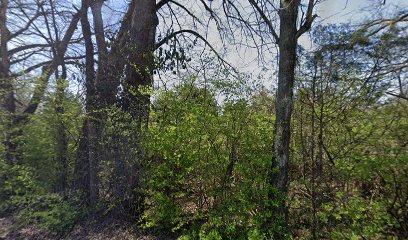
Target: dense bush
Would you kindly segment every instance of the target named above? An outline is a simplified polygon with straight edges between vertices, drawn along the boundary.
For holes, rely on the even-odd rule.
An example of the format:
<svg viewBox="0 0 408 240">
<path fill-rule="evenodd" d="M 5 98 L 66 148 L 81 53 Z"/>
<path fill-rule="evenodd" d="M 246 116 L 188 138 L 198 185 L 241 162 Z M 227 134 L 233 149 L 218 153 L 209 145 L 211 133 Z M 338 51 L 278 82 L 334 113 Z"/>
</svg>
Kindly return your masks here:
<svg viewBox="0 0 408 240">
<path fill-rule="evenodd" d="M 86 213 L 72 200 L 68 201 L 63 199 L 59 194 L 51 194 L 37 195 L 33 194 L 31 195 L 12 198 L 12 204 L 18 208 L 17 220 L 21 225 L 25 225 L 34 223 L 51 231 L 59 234 L 70 231 L 78 219 Z"/>
<path fill-rule="evenodd" d="M 1 181 L 0 188 L 0 211 L 3 212 L 12 211 L 16 207 L 13 203 L 13 198 L 17 197 L 21 197 L 32 194 L 40 190 L 36 181 L 32 173 L 32 169 L 28 167 L 19 165 L 11 166 L 0 160 L 0 177 Z"/>
<path fill-rule="evenodd" d="M 20 165 L 10 166 L 3 163 L 0 169 L 0 178 L 3 180 L 0 186 L 0 213 L 5 214 L 12 214 L 16 215 L 18 224 L 21 226 L 34 223 L 51 231 L 57 233 L 63 233 L 70 230 L 77 220 L 86 213 L 79 205 L 78 201 L 73 197 L 67 200 L 58 194 L 48 193 L 45 189 L 40 187 L 38 182 L 35 177 L 31 168 Z"/>
<path fill-rule="evenodd" d="M 237 239 L 241 236 L 249 236 L 263 235 L 258 230 L 261 226 L 266 213 L 263 209 L 269 204 L 267 197 L 268 188 L 267 177 L 271 162 L 272 126 L 273 117 L 269 112 L 254 110 L 255 102 L 243 99 L 218 105 L 211 90 L 186 84 L 174 90 L 159 94 L 154 104 L 149 130 L 146 135 L 146 148 L 150 157 L 150 169 L 147 174 L 147 209 L 144 216 L 146 226 L 167 229 L 187 231 L 192 239 Z"/>
</svg>

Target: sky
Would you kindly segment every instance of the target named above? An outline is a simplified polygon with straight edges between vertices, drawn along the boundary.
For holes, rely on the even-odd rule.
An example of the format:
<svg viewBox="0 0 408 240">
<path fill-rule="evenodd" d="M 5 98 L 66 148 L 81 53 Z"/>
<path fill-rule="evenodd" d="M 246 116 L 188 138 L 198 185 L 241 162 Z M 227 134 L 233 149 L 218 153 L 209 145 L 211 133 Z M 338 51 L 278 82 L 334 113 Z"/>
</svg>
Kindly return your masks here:
<svg viewBox="0 0 408 240">
<path fill-rule="evenodd" d="M 315 24 L 334 24 L 349 23 L 353 25 L 359 24 L 367 19 L 379 17 L 380 14 L 389 15 L 395 14 L 395 11 L 408 9 L 408 0 L 385 0 L 385 5 L 383 0 L 324 0 L 316 6 L 316 12 L 319 17 L 315 20 Z M 307 35 L 304 35 L 298 42 L 306 48 L 310 48 L 310 41 Z M 381 11 L 371 11 L 378 6 L 380 7 Z"/>
<path fill-rule="evenodd" d="M 373 6 L 384 2 L 384 0 L 315 0 L 320 2 L 316 8 L 316 13 L 320 16 L 316 19 L 314 24 L 331 24 L 346 23 L 357 24 L 368 18 L 378 18 L 382 16 L 376 14 L 372 15 L 373 11 L 369 11 Z M 266 71 L 262 66 L 258 64 L 257 57 L 257 51 L 249 49 L 240 49 L 239 52 L 235 51 L 234 46 L 230 46 L 225 57 L 226 60 L 242 72 L 252 74 L 253 79 L 262 75 L 266 86 L 273 88 L 276 82 L 276 74 L 271 71 Z M 128 1 L 122 0 L 109 0 L 105 2 L 110 6 L 105 8 L 104 16 L 106 25 L 116 22 L 123 14 L 126 9 Z M 387 15 L 391 15 L 397 11 L 402 10 L 408 11 L 408 0 L 385 0 L 385 4 L 381 5 Z M 221 44 L 219 39 L 217 39 L 218 34 L 216 29 L 208 30 L 207 39 L 219 52 L 223 52 L 225 45 Z M 194 11 L 199 12 L 203 12 L 202 6 L 198 4 L 199 0 L 176 0 L 185 5 L 190 9 L 195 7 Z M 310 39 L 306 33 L 299 39 L 299 43 L 307 49 L 312 48 Z M 261 64 L 272 69 L 276 64 L 277 53 L 269 54 L 270 62 Z M 70 88 L 79 92 L 82 87 L 80 83 L 72 81 Z M 213 0 L 212 5 L 214 6 L 222 0 Z M 73 0 L 78 5 L 81 0 Z M 238 0 L 244 3 L 248 0 Z M 302 0 L 305 4 L 308 0 Z M 154 80 L 160 85 L 161 82 Z M 198 56 L 191 56 L 195 59 Z M 163 29 L 169 28 L 161 26 Z"/>
<path fill-rule="evenodd" d="M 346 23 L 357 24 L 370 17 L 378 17 L 376 16 L 367 15 L 373 12 L 367 10 L 377 4 L 384 2 L 384 0 L 321 0 L 315 9 L 318 16 L 314 24 L 333 24 Z M 252 74 L 254 78 L 260 75 L 264 75 L 266 86 L 272 88 L 277 79 L 275 75 L 271 72 L 266 72 L 258 63 L 257 58 L 258 56 L 256 50 L 246 49 L 240 49 L 239 52 L 235 51 L 233 45 L 224 58 L 235 67 L 243 72 Z M 118 0 L 109 0 L 107 2 L 111 7 L 104 16 L 107 18 L 105 22 L 116 22 L 116 19 L 121 16 L 127 5 L 126 1 Z M 208 31 L 207 40 L 217 49 L 221 52 L 225 49 L 225 45 L 221 44 L 217 31 L 214 27 Z M 394 9 L 396 5 L 401 9 L 408 9 L 408 0 L 386 0 L 382 8 L 387 9 Z M 304 34 L 299 40 L 299 44 L 308 49 L 312 48 L 308 34 Z M 197 0 L 177 0 L 190 9 L 201 5 L 194 2 L 199 0 Z M 276 51 L 271 58 L 273 62 L 269 64 L 264 64 L 265 66 L 273 68 L 276 63 Z M 222 0 L 213 0 L 213 7 Z M 195 12 L 202 12 L 202 8 L 196 8 Z M 157 78 L 154 81 L 161 85 Z M 243 3 L 247 0 L 241 0 Z M 396 10 L 388 10 L 392 12 Z M 161 26 L 164 29 L 168 28 Z M 301 1 L 306 2 L 306 0 Z"/>
<path fill-rule="evenodd" d="M 370 12 L 366 11 L 373 7 L 380 5 L 383 10 L 388 8 L 387 14 L 391 14 L 393 11 L 400 10 L 408 10 L 408 0 L 343 0 L 325 0 L 318 4 L 317 8 L 317 12 L 320 17 L 319 21 L 326 23 L 353 22 L 357 22 L 365 18 L 370 16 Z"/>
<path fill-rule="evenodd" d="M 403 10 L 408 11 L 408 0 L 386 0 L 384 5 L 384 0 L 322 0 L 316 7 L 315 11 L 318 16 L 313 25 L 320 24 L 334 24 L 349 23 L 352 25 L 356 25 L 361 24 L 364 20 L 383 17 L 380 15 L 384 14 L 383 16 L 392 16 L 398 11 Z M 258 66 L 252 61 L 245 64 L 245 60 L 256 58 L 256 53 L 247 53 L 245 57 L 239 57 L 234 53 L 230 58 L 232 63 L 242 70 L 256 74 L 263 74 L 263 69 Z M 307 49 L 311 49 L 312 47 L 309 35 L 305 34 L 299 39 L 299 44 Z M 273 87 L 276 77 L 271 77 L 274 79 L 270 79 L 271 84 L 266 84 Z M 380 6 L 380 11 L 376 7 Z M 378 11 L 373 11 L 374 7 Z M 268 79 L 265 79 L 267 83 Z"/>
</svg>

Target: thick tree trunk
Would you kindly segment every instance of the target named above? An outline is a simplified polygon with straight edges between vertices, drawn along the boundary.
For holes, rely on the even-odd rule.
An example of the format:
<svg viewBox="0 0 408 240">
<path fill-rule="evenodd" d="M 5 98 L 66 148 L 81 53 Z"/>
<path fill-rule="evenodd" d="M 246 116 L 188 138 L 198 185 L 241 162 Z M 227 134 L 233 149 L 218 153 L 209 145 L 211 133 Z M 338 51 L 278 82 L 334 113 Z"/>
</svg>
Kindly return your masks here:
<svg viewBox="0 0 408 240">
<path fill-rule="evenodd" d="M 9 73 L 10 69 L 10 63 L 8 53 L 8 43 L 10 35 L 9 31 L 7 27 L 7 18 L 8 0 L 2 0 L 0 7 L 0 76 L 0 102 L 1 106 L 0 111 L 2 124 L 4 125 L 5 131 L 5 137 L 4 141 L 5 149 L 5 159 L 9 164 L 13 164 L 17 163 L 18 154 L 17 153 L 17 142 L 16 138 L 19 130 L 13 127 L 14 123 L 14 117 L 16 109 L 12 80 Z"/>
<path fill-rule="evenodd" d="M 122 203 L 121 206 L 126 213 L 136 213 L 141 211 L 143 198 L 139 192 L 140 188 L 141 163 L 142 155 L 140 147 L 140 133 L 143 127 L 147 127 L 149 115 L 150 103 L 150 94 L 145 92 L 152 87 L 153 80 L 154 58 L 153 51 L 155 43 L 156 28 L 158 24 L 158 20 L 155 1 L 147 0 L 134 0 L 130 6 L 133 10 L 129 20 L 129 39 L 126 46 L 128 63 L 127 61 L 125 72 L 125 78 L 123 84 L 123 92 L 121 106 L 125 114 L 129 114 L 136 125 L 135 133 L 131 136 L 116 136 L 121 145 L 115 145 L 115 156 L 116 194 Z M 118 124 L 130 124 L 127 120 L 123 119 L 126 121 Z M 129 128 L 133 127 L 129 125 Z"/>
<path fill-rule="evenodd" d="M 91 90 L 92 92 L 87 93 L 87 111 L 89 115 L 88 124 L 88 151 L 89 173 L 89 185 L 90 201 L 91 205 L 95 205 L 99 200 L 99 187 L 100 183 L 98 175 L 100 162 L 101 161 L 100 157 L 104 155 L 103 148 L 100 144 L 103 128 L 103 119 L 105 119 L 104 113 L 99 113 L 96 111 L 104 109 L 114 103 L 115 95 L 117 86 L 112 86 L 111 76 L 107 76 L 108 68 L 107 60 L 108 62 L 107 49 L 106 45 L 102 12 L 103 0 L 96 0 L 91 3 L 91 7 L 93 18 L 93 23 L 98 53 L 98 57 L 99 61 L 97 74 L 92 76 L 92 83 L 88 81 L 87 89 Z M 92 72 L 94 68 L 94 63 L 92 63 Z M 117 75 L 112 78 L 116 79 Z"/>
<path fill-rule="evenodd" d="M 295 74 L 297 39 L 296 37 L 297 29 L 296 25 L 298 12 L 299 0 L 282 0 L 279 12 L 280 20 L 279 56 L 278 91 L 277 89 L 276 110 L 275 133 L 274 147 L 275 155 L 272 165 L 274 170 L 271 178 L 272 184 L 278 191 L 282 198 L 286 197 L 288 192 L 289 155 L 290 151 L 289 147 L 291 134 L 290 128 L 293 105 L 293 90 Z M 276 213 L 283 222 L 284 228 L 274 233 L 276 239 L 283 239 L 288 232 L 287 226 L 288 224 L 288 211 L 284 199 L 279 199 L 280 203 Z"/>
<path fill-rule="evenodd" d="M 126 78 L 124 84 L 124 93 L 123 108 L 125 111 L 130 113 L 133 118 L 141 123 L 147 124 L 148 122 L 150 98 L 149 94 L 143 93 L 145 87 L 151 88 L 153 81 L 154 57 L 153 53 L 155 42 L 156 28 L 158 24 L 158 20 L 155 1 L 145 0 L 135 0 L 135 8 L 132 15 L 130 27 L 130 48 L 129 63 L 126 70 Z"/>
<path fill-rule="evenodd" d="M 103 0 L 95 0 L 91 5 L 91 7 L 95 32 L 96 43 L 98 50 L 98 58 L 99 60 L 97 74 L 95 82 L 96 88 L 98 92 L 100 102 L 99 104 L 101 108 L 109 107 L 116 103 L 117 89 L 119 85 L 119 80 L 121 76 L 121 69 L 124 68 L 115 65 L 120 56 L 112 51 L 108 53 L 105 37 L 104 26 L 102 12 Z"/>
<path fill-rule="evenodd" d="M 8 53 L 8 43 L 10 35 L 9 31 L 7 27 L 7 18 L 8 0 L 2 0 L 0 7 L 0 58 L 1 56 L 0 63 L 0 82 L 1 110 L 11 113 L 15 113 L 15 106 L 12 85 L 9 78 L 10 64 Z"/>
</svg>

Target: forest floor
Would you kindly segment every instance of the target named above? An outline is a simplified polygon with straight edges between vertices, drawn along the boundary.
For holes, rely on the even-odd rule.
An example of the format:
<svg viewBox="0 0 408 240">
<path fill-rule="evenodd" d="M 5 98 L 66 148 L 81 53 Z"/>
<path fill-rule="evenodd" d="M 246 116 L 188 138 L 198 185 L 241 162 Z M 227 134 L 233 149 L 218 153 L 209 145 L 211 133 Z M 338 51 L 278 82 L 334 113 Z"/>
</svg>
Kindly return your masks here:
<svg viewBox="0 0 408 240">
<path fill-rule="evenodd" d="M 64 235 L 56 235 L 39 227 L 40 226 L 34 224 L 22 227 L 19 227 L 15 217 L 11 216 L 0 216 L 0 240 L 49 240 L 53 239 L 70 240 L 150 240 L 171 240 L 176 238 L 166 236 L 163 234 L 156 234 L 143 230 L 138 229 L 132 223 L 121 221 L 111 219 L 99 220 L 87 220 L 77 223 L 70 232 Z"/>
</svg>

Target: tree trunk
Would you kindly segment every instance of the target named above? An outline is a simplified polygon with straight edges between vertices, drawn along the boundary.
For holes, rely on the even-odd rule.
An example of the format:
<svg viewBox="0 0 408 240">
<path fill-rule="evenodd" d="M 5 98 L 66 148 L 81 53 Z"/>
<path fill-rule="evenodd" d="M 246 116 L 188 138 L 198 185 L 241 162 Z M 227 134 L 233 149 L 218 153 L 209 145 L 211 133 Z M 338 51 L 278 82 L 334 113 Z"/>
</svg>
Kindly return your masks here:
<svg viewBox="0 0 408 240">
<path fill-rule="evenodd" d="M 58 66 L 55 70 L 56 88 L 54 102 L 54 107 L 56 118 L 56 133 L 55 137 L 56 143 L 56 147 L 55 151 L 56 153 L 57 171 L 58 177 L 56 189 L 59 192 L 64 196 L 66 196 L 67 185 L 68 165 L 67 161 L 68 147 L 67 131 L 64 120 L 64 116 L 65 111 L 64 106 L 64 102 L 66 87 L 67 70 L 64 61 L 64 55 L 59 47 L 60 47 L 60 38 L 56 20 L 54 4 L 54 0 L 48 0 L 51 8 L 51 23 L 48 19 L 43 7 L 41 7 L 46 26 L 49 36 L 49 40 L 52 46 L 53 58 L 58 60 L 61 65 L 62 71 L 61 77 L 59 74 Z M 53 35 L 56 37 L 54 42 Z M 52 27 L 54 35 L 52 33 L 51 26 Z"/>
<path fill-rule="evenodd" d="M 82 196 L 85 204 L 88 205 L 89 203 L 90 195 L 89 188 L 90 190 L 89 183 L 90 183 L 89 176 L 89 171 L 88 150 L 89 152 L 88 143 L 88 119 L 85 119 L 82 125 L 81 132 L 81 138 L 79 139 L 79 143 L 78 150 L 76 156 L 76 160 L 74 168 L 72 188 L 73 191 L 76 192 L 78 191 Z"/>
<path fill-rule="evenodd" d="M 131 136 L 116 136 L 120 145 L 115 144 L 115 155 L 116 195 L 120 199 L 122 209 L 128 214 L 138 213 L 142 212 L 143 198 L 139 191 L 141 186 L 140 182 L 142 153 L 140 146 L 140 134 L 143 127 L 147 127 L 148 123 L 150 104 L 150 94 L 144 91 L 151 89 L 153 81 L 154 58 L 153 51 L 154 51 L 156 28 L 158 24 L 158 20 L 155 1 L 147 0 L 134 0 L 130 6 L 133 10 L 130 17 L 129 32 L 129 39 L 126 46 L 128 63 L 127 61 L 125 72 L 125 78 L 123 84 L 123 92 L 121 106 L 124 114 L 129 114 L 136 125 L 135 133 Z M 119 125 L 129 124 L 128 120 L 122 119 L 126 122 L 119 122 Z M 133 127 L 129 125 L 129 128 Z"/>
<path fill-rule="evenodd" d="M 223 198 L 228 198 L 228 197 L 227 193 L 230 182 L 232 180 L 234 168 L 238 160 L 237 153 L 237 144 L 235 139 L 231 141 L 231 149 L 229 157 L 229 162 L 226 168 L 225 173 L 225 174 L 222 179 L 221 184 L 221 190 L 224 194 Z"/>
<path fill-rule="evenodd" d="M 2 118 L 2 124 L 4 124 L 5 132 L 5 137 L 4 141 L 5 149 L 5 159 L 9 164 L 13 164 L 17 163 L 17 144 L 16 139 L 19 130 L 13 126 L 14 124 L 14 117 L 16 110 L 16 108 L 12 80 L 9 73 L 10 69 L 10 63 L 8 53 L 8 44 L 10 33 L 7 27 L 7 18 L 8 0 L 2 0 L 0 7 L 0 76 L 0 107 Z"/>
<path fill-rule="evenodd" d="M 63 114 L 65 113 L 64 104 L 65 91 L 66 89 L 65 85 L 67 76 L 66 71 L 65 65 L 62 65 L 62 75 L 59 77 L 57 77 L 57 81 L 55 101 L 55 110 L 57 118 L 56 137 L 56 158 L 58 166 L 58 171 L 59 175 L 58 182 L 57 191 L 62 193 L 65 197 L 67 188 L 68 164 L 68 158 L 67 154 L 68 150 L 68 145 L 67 132 L 64 120 Z"/>
<path fill-rule="evenodd" d="M 80 140 L 74 174 L 74 190 L 79 190 L 84 195 L 86 203 L 93 205 L 97 203 L 99 194 L 98 178 L 96 165 L 97 143 L 98 140 L 95 136 L 95 131 L 93 122 L 97 120 L 93 118 L 93 112 L 97 107 L 97 96 L 95 82 L 95 71 L 94 48 L 92 40 L 92 34 L 90 24 L 89 25 L 88 13 L 89 1 L 83 1 L 83 5 L 84 11 L 81 17 L 81 24 L 85 45 L 85 75 L 86 99 L 85 108 L 87 115 L 82 127 L 82 136 Z"/>
<path fill-rule="evenodd" d="M 318 235 L 317 226 L 317 201 L 316 197 L 317 185 L 317 178 L 318 174 L 317 169 L 317 164 L 315 151 L 316 149 L 316 120 L 316 95 L 317 73 L 317 62 L 314 62 L 314 68 L 313 73 L 311 91 L 312 89 L 311 112 L 311 135 L 310 140 L 311 144 L 310 149 L 310 157 L 312 169 L 311 172 L 311 184 L 310 189 L 311 193 L 312 213 L 312 222 L 311 230 L 312 240 L 318 240 L 317 233 Z"/>
<path fill-rule="evenodd" d="M 158 24 L 158 19 L 156 11 L 156 5 L 154 1 L 146 0 L 135 0 L 135 8 L 132 15 L 130 29 L 130 48 L 129 63 L 126 70 L 126 78 L 124 84 L 124 93 L 123 108 L 125 111 L 130 113 L 134 120 L 136 120 L 147 125 L 149 114 L 150 94 L 142 92 L 144 87 L 152 88 L 153 80 L 154 58 L 153 52 L 155 43 L 156 28 Z"/>
<path fill-rule="evenodd" d="M 281 218 L 284 227 L 274 233 L 276 239 L 283 239 L 288 233 L 288 211 L 284 199 L 280 199 L 286 197 L 288 192 L 289 152 L 289 147 L 291 134 L 290 130 L 292 109 L 293 109 L 293 89 L 295 74 L 297 39 L 296 37 L 297 29 L 296 25 L 298 12 L 299 0 L 282 0 L 279 12 L 280 20 L 279 56 L 278 91 L 277 89 L 276 108 L 275 133 L 274 147 L 275 155 L 272 165 L 273 171 L 271 180 L 274 187 L 279 191 L 279 207 L 275 213 Z"/>
<path fill-rule="evenodd" d="M 8 43 L 10 35 L 6 22 L 7 18 L 8 0 L 2 0 L 0 7 L 0 58 L 1 56 L 0 63 L 0 88 L 1 86 L 0 92 L 1 100 L 0 98 L 1 104 L 1 110 L 5 111 L 8 113 L 15 113 L 15 105 L 12 85 L 9 76 L 10 67 L 10 63 L 8 53 Z"/>
<path fill-rule="evenodd" d="M 7 44 L 10 34 L 6 26 L 6 12 L 8 5 L 8 0 L 2 0 L 0 7 L 0 25 L 1 45 L 0 52 L 1 56 L 0 67 L 0 95 L 1 107 L 5 110 L 6 114 L 5 135 L 6 135 L 4 144 L 6 151 L 5 157 L 10 164 L 14 164 L 18 163 L 19 155 L 19 142 L 16 140 L 23 134 L 21 128 L 28 120 L 30 115 L 32 115 L 37 109 L 44 95 L 49 79 L 54 71 L 63 63 L 65 53 L 79 21 L 82 9 L 72 17 L 72 19 L 62 39 L 59 43 L 57 47 L 59 51 L 59 56 L 56 56 L 49 65 L 43 67 L 41 77 L 39 78 L 39 82 L 35 87 L 34 92 L 26 108 L 20 113 L 16 112 L 15 100 L 13 90 L 13 85 L 10 79 L 9 73 L 10 69 L 10 65 L 8 57 Z"/>
</svg>

